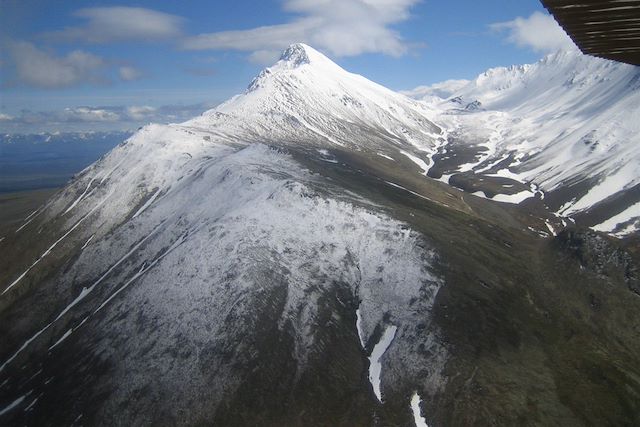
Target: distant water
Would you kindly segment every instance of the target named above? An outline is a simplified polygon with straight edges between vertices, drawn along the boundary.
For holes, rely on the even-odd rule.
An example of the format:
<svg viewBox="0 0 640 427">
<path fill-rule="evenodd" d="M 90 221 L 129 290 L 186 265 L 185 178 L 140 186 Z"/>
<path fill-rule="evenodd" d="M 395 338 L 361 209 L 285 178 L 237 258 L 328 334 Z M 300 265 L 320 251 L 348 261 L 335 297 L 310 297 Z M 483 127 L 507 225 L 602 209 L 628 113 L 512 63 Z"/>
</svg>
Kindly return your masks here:
<svg viewBox="0 0 640 427">
<path fill-rule="evenodd" d="M 8 134 L 0 135 L 0 193 L 50 188 L 62 186 L 70 180 L 72 176 L 94 162 L 131 135 L 131 132 L 91 132 L 87 133 L 37 134 Z"/>
</svg>

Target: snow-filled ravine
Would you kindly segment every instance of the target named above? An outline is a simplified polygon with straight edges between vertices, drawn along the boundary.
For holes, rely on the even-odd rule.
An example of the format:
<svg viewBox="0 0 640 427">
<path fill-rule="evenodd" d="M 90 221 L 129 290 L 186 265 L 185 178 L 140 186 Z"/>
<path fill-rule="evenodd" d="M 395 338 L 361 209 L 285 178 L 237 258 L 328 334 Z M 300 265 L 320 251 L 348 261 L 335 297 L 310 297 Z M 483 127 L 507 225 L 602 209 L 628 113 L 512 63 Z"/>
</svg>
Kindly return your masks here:
<svg viewBox="0 0 640 427">
<path fill-rule="evenodd" d="M 511 195 L 496 195 L 492 200 L 510 203 L 519 203 L 531 197 L 544 198 L 545 193 L 556 191 L 565 198 L 553 211 L 567 218 L 584 213 L 615 196 L 619 199 L 627 192 L 630 205 L 611 203 L 607 219 L 598 224 L 592 224 L 594 229 L 618 236 L 627 235 L 640 229 L 640 214 L 632 205 L 637 202 L 637 188 L 640 183 L 640 67 L 584 55 L 574 50 L 553 53 L 533 64 L 490 69 L 471 81 L 450 81 L 428 87 L 421 87 L 404 93 L 424 102 L 433 113 L 431 117 L 447 134 L 463 140 L 476 151 L 476 155 L 445 171 L 445 183 L 450 175 L 470 171 L 483 176 L 508 178 L 533 188 Z M 439 152 L 446 153 L 450 145 L 445 145 Z M 427 158 L 424 164 L 433 164 L 433 159 Z M 479 197 L 486 197 L 483 192 L 475 192 Z M 565 191 L 574 185 L 577 190 Z"/>
<path fill-rule="evenodd" d="M 411 402 L 411 407 L 414 419 L 415 425 L 417 427 L 428 427 L 428 425 L 425 418 L 421 415 L 421 411 L 420 404 L 422 400 L 417 392 L 412 395 Z"/>
<path fill-rule="evenodd" d="M 379 401 L 382 401 L 381 384 L 381 380 L 382 368 L 381 359 L 391 344 L 395 336 L 397 330 L 397 326 L 391 326 L 386 328 L 379 342 L 375 345 L 369 358 L 370 363 L 369 372 L 369 379 L 372 385 L 375 394 Z"/>
</svg>

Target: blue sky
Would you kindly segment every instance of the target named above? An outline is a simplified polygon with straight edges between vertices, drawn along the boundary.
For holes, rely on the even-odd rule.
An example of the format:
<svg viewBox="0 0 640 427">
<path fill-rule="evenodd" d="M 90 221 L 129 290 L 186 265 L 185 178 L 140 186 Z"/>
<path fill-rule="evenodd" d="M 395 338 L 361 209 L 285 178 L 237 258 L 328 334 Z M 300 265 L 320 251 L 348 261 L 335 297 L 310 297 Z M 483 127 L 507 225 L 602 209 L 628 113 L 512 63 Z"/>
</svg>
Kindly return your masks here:
<svg viewBox="0 0 640 427">
<path fill-rule="evenodd" d="M 149 121 L 179 121 L 190 117 L 244 90 L 254 75 L 277 59 L 279 52 L 292 42 L 305 42 L 321 51 L 347 69 L 396 90 L 408 89 L 449 79 L 472 78 L 490 67 L 533 62 L 548 52 L 567 45 L 567 38 L 537 0 L 460 0 L 456 1 L 414 0 L 328 0 L 142 1 L 136 2 L 0 0 L 0 132 L 27 132 L 130 128 Z"/>
</svg>

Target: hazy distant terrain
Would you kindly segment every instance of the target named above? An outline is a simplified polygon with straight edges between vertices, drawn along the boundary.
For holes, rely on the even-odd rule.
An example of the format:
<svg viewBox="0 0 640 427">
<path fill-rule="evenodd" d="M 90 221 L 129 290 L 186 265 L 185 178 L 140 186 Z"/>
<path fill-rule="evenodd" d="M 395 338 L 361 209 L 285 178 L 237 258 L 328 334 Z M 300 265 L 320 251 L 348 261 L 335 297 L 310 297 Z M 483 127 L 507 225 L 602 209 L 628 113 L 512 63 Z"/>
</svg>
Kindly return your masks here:
<svg viewBox="0 0 640 427">
<path fill-rule="evenodd" d="M 76 173 L 95 161 L 129 136 L 130 132 L 113 131 L 113 132 L 53 133 L 27 134 L 0 134 L 0 193 L 59 187 L 63 185 Z"/>
</svg>

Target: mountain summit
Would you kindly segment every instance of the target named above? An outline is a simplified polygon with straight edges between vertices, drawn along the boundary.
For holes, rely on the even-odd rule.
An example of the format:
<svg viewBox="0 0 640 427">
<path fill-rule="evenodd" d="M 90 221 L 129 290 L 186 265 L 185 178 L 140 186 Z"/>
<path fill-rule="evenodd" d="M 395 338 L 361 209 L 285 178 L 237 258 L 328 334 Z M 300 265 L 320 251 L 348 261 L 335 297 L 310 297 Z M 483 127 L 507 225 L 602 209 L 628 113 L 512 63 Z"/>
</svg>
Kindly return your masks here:
<svg viewBox="0 0 640 427">
<path fill-rule="evenodd" d="M 319 426 L 455 425 L 585 424 L 639 425 L 638 316 L 640 309 L 640 270 L 633 242 L 578 228 L 549 209 L 547 189 L 517 175 L 516 165 L 536 156 L 509 143 L 499 158 L 482 163 L 504 141 L 538 141 L 535 127 L 521 127 L 529 133 L 514 135 L 495 123 L 518 124 L 507 112 L 487 111 L 484 100 L 447 99 L 436 105 L 405 97 L 343 69 L 307 45 L 292 45 L 277 63 L 261 72 L 244 93 L 183 124 L 147 125 L 77 176 L 0 241 L 0 425 L 158 425 Z M 564 126 L 571 133 L 575 115 Z M 546 117 L 560 126 L 563 117 Z"/>
<path fill-rule="evenodd" d="M 294 66 L 299 66 L 303 64 L 307 64 L 311 62 L 311 57 L 322 60 L 326 58 L 314 49 L 304 44 L 300 43 L 296 43 L 288 47 L 283 53 L 280 58 L 280 60 L 288 63 Z"/>
<path fill-rule="evenodd" d="M 222 127 L 228 133 L 258 142 L 289 141 L 296 144 L 309 146 L 356 147 L 374 153 L 395 150 L 398 145 L 405 147 L 406 152 L 434 150 L 443 134 L 441 129 L 429 120 L 430 111 L 419 102 L 415 101 L 372 82 L 361 76 L 346 71 L 317 51 L 303 44 L 294 44 L 286 50 L 279 61 L 271 67 L 262 70 L 249 86 L 246 92 L 235 97 L 185 124 L 203 129 Z M 362 134 L 367 134 L 366 141 L 362 141 Z"/>
</svg>

